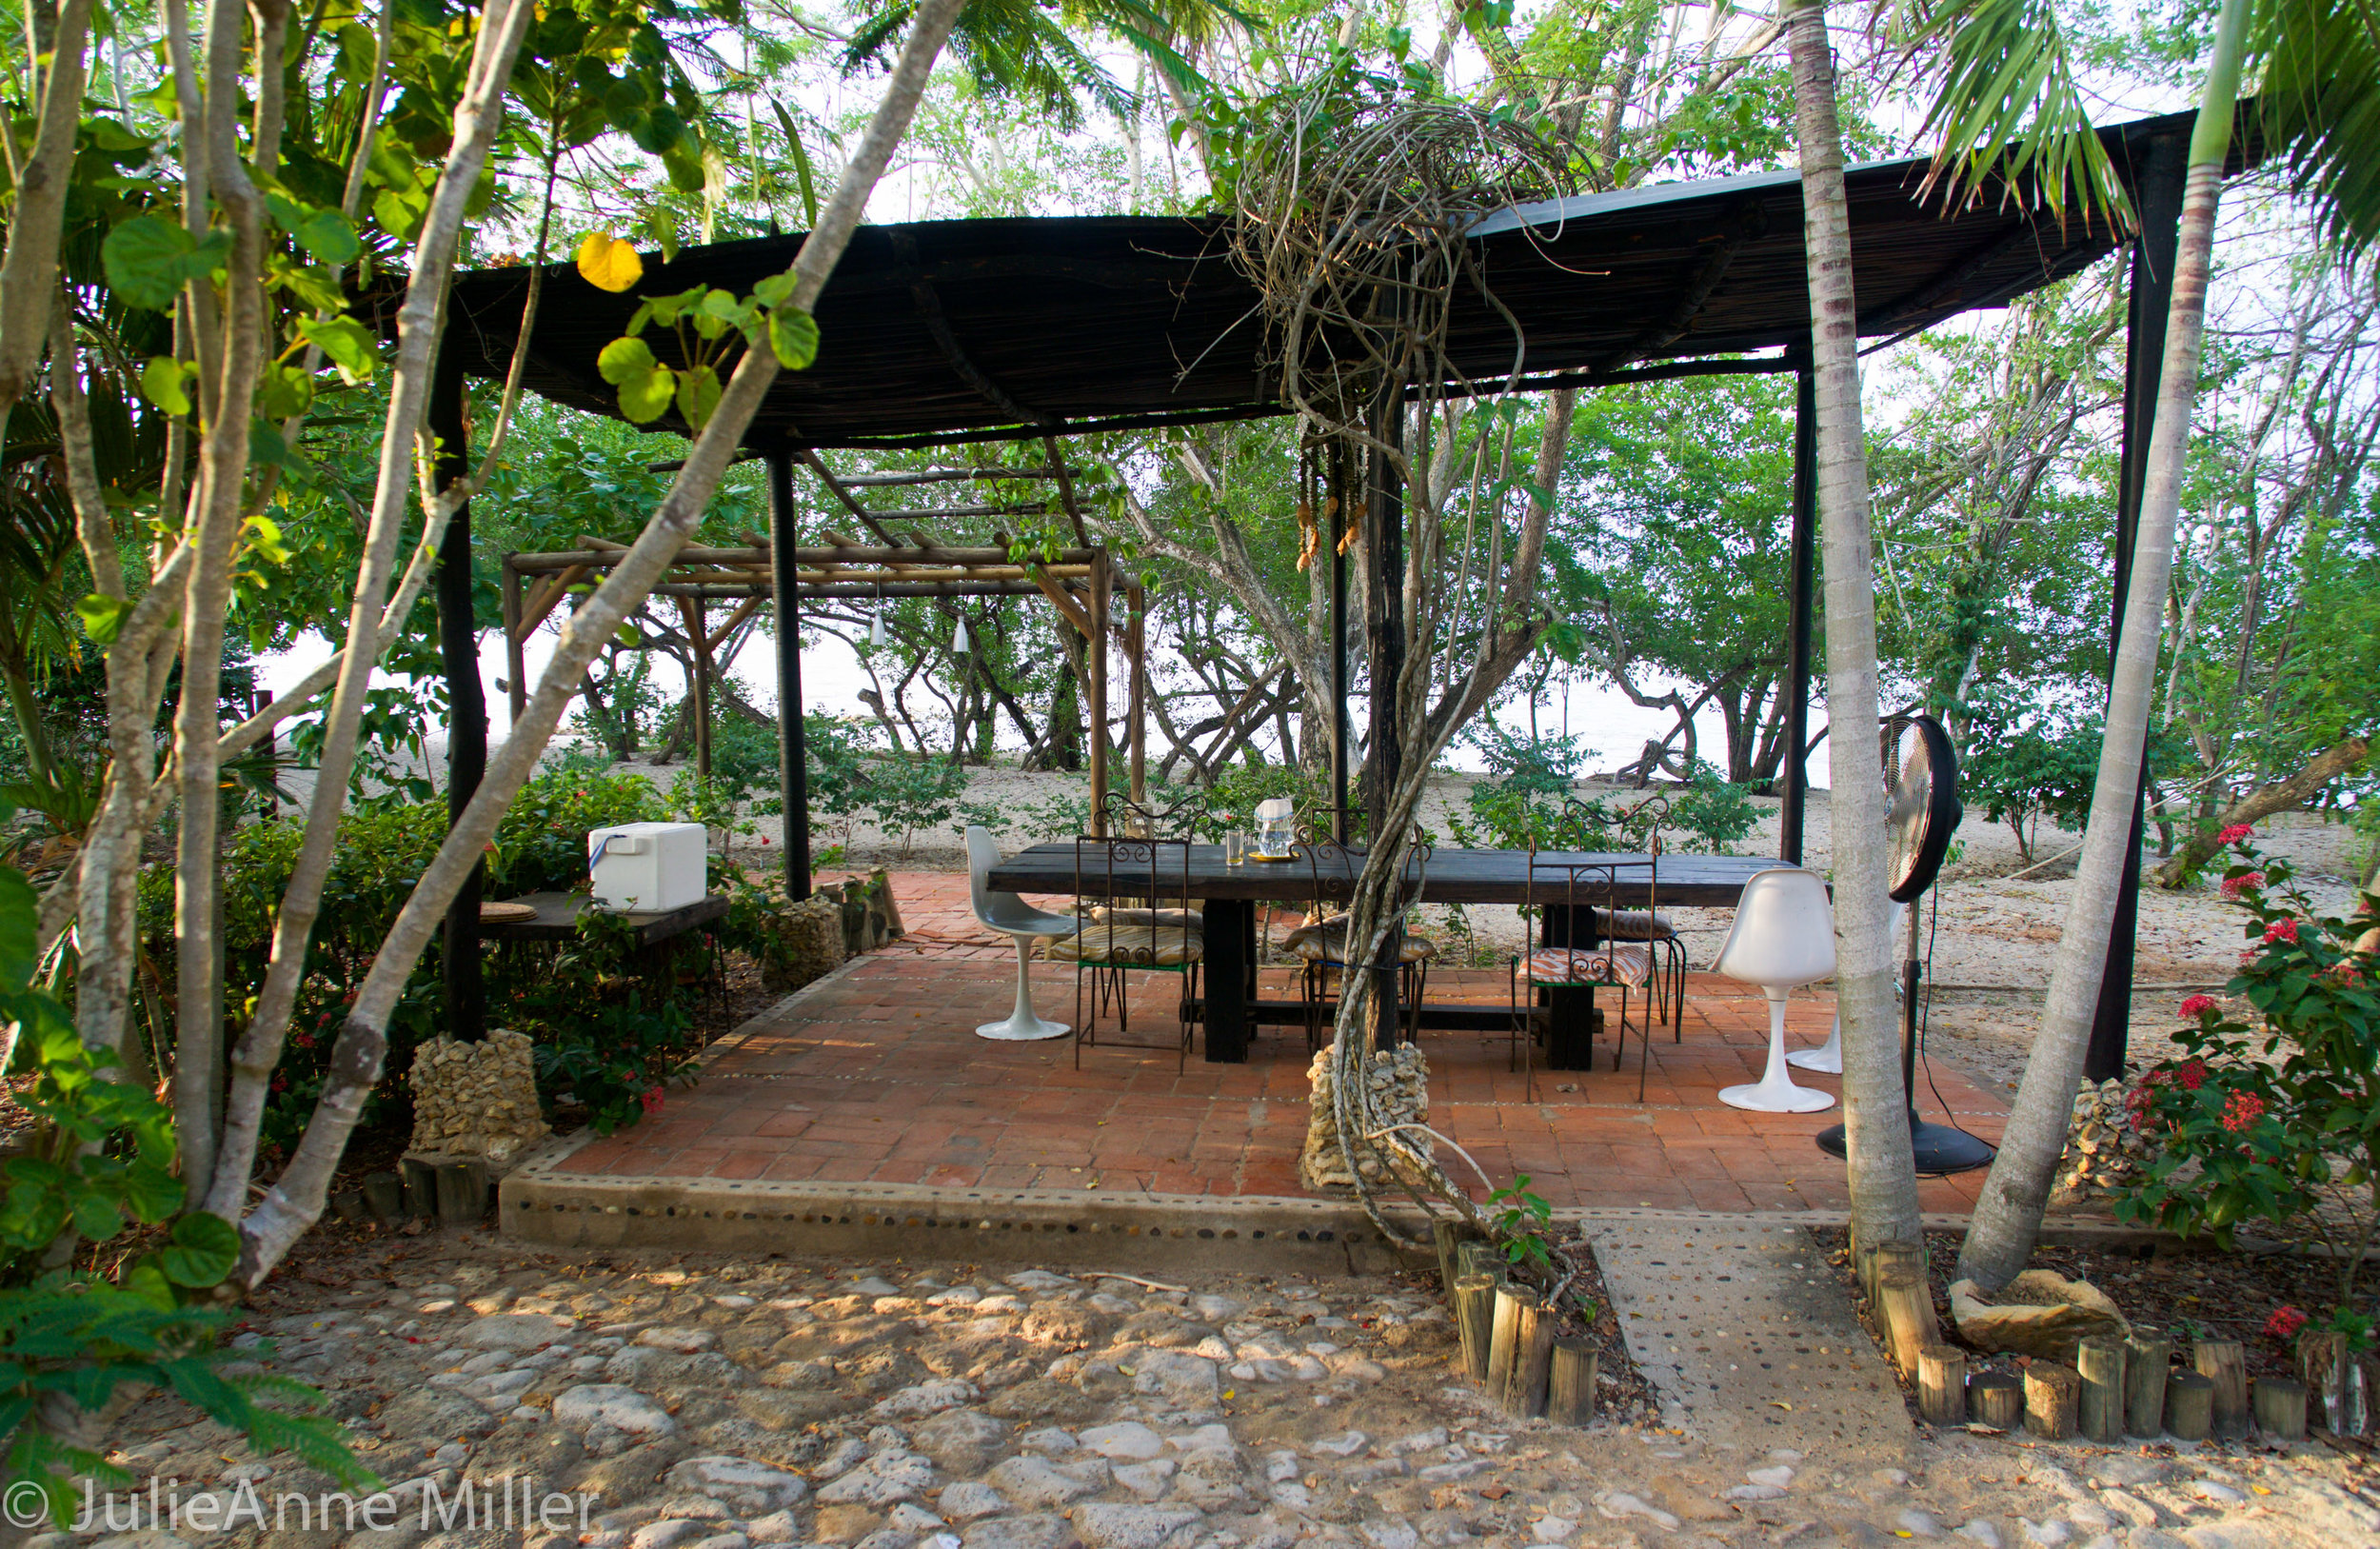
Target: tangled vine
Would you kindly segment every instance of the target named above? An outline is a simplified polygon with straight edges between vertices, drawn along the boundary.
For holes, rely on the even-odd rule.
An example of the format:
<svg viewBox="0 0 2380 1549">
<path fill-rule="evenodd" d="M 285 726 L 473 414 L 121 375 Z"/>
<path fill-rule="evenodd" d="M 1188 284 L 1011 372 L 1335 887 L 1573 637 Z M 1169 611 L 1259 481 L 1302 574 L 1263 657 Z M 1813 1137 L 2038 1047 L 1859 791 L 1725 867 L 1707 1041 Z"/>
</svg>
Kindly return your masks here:
<svg viewBox="0 0 2380 1549">
<path fill-rule="evenodd" d="M 1302 418 L 1310 467 L 1327 461 L 1343 471 L 1383 459 L 1400 489 L 1444 487 L 1448 464 L 1461 452 L 1460 407 L 1517 391 L 1527 345 L 1517 319 L 1495 298 L 1471 233 L 1494 212 L 1566 191 L 1569 158 L 1512 111 L 1411 97 L 1359 78 L 1329 77 L 1287 100 L 1242 152 L 1233 182 L 1232 260 L 1258 288 L 1279 400 Z M 1474 606 L 1490 641 L 1498 627 L 1492 586 L 1503 562 L 1499 504 L 1511 479 L 1513 414 L 1487 415 L 1470 444 L 1468 516 L 1459 572 L 1447 567 L 1440 500 L 1409 498 L 1403 656 L 1396 685 L 1398 769 L 1347 909 L 1350 962 L 1378 962 L 1421 883 L 1415 817 L 1430 768 L 1457 720 L 1446 716 L 1434 733 L 1425 710 L 1442 629 Z M 1417 1129 L 1378 1111 L 1364 1074 L 1376 975 L 1359 971 L 1343 974 L 1330 1061 L 1334 1125 L 1363 1209 L 1390 1241 L 1413 1241 L 1387 1219 L 1358 1156 L 1368 1153 L 1428 1217 L 1449 1212 L 1496 1236 L 1480 1206 L 1413 1137 Z M 1475 294 L 1511 328 L 1511 367 L 1497 381 L 1475 384 L 1458 368 L 1450 336 L 1459 299 Z M 1323 551 L 1325 520 L 1347 524 L 1326 540 L 1343 551 L 1355 534 L 1355 501 L 1320 499 L 1310 475 L 1300 504 L 1304 564 Z M 1456 587 L 1416 586 L 1417 576 L 1460 575 Z M 1483 677 L 1489 653 L 1482 648 L 1471 671 Z"/>
</svg>

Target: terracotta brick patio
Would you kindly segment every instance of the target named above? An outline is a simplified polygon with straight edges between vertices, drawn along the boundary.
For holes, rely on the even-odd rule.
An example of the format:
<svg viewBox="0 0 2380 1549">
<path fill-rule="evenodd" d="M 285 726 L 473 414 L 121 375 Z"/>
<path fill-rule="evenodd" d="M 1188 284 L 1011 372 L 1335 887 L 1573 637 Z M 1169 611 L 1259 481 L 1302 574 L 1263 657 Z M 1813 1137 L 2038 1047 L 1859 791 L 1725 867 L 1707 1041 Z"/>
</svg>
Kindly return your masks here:
<svg viewBox="0 0 2380 1549">
<path fill-rule="evenodd" d="M 1296 1165 L 1307 1121 L 1307 1053 L 1301 1027 L 1266 1027 L 1244 1065 L 1207 1064 L 1197 1045 L 1180 1074 L 1171 1053 L 1087 1048 L 1078 1071 L 1071 1041 L 1006 1045 L 974 1038 L 972 1026 L 1005 1015 L 1013 991 L 1013 950 L 976 926 L 966 908 L 964 876 L 903 872 L 894 882 L 911 935 L 717 1043 L 698 1086 L 671 1091 L 664 1110 L 632 1129 L 586 1143 L 567 1169 L 622 1178 L 720 1178 L 1222 1195 L 1302 1195 Z M 1653 1043 L 1646 1102 L 1636 1102 L 1637 1042 L 1630 1037 L 1625 1072 L 1614 1072 L 1610 1040 L 1599 1040 L 1594 1072 L 1538 1070 L 1533 1098 L 1508 1065 L 1503 1034 L 1427 1034 L 1434 1125 L 1454 1138 L 1499 1182 L 1517 1171 L 1556 1205 L 1752 1210 L 1842 1209 L 1844 1167 L 1812 1142 L 1841 1111 L 1800 1117 L 1742 1113 L 1717 1102 L 1718 1087 L 1757 1079 L 1766 1045 L 1766 1003 L 1731 981 L 1691 974 L 1682 1043 L 1662 1030 Z M 1996 1140 L 2006 1104 L 1937 1058 L 1933 1078 L 1961 1125 Z M 1170 1028 L 1178 979 L 1151 973 L 1134 989 L 1134 1036 Z M 1434 973 L 1431 997 L 1504 1003 L 1501 969 Z M 1832 1018 L 1832 997 L 1800 995 L 1792 1003 L 1789 1038 L 1800 1047 L 1821 1039 Z M 1073 1021 L 1071 970 L 1036 967 L 1036 1003 L 1045 1017 Z M 1983 1174 L 1924 1183 L 1928 1210 L 1968 1211 Z M 1293 996 L 1286 971 L 1265 971 L 1264 996 Z M 1801 1075 L 1804 1083 L 1839 1091 L 1837 1079 Z M 1926 1116 L 1942 1118 L 1921 1082 Z"/>
</svg>

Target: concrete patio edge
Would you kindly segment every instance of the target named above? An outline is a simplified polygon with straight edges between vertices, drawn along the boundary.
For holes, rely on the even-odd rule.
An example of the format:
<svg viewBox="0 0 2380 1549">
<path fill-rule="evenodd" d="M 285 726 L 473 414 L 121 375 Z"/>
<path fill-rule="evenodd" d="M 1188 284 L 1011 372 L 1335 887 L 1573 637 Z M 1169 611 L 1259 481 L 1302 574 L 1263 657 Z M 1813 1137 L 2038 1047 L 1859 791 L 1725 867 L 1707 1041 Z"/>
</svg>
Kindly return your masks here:
<svg viewBox="0 0 2380 1549">
<path fill-rule="evenodd" d="M 1012 1190 L 822 1182 L 778 1182 L 687 1177 L 625 1179 L 571 1171 L 568 1158 L 590 1137 L 583 1134 L 551 1142 L 502 1181 L 499 1191 L 500 1229 L 516 1240 L 559 1247 L 886 1257 L 1134 1272 L 1373 1273 L 1423 1266 L 1428 1255 L 1391 1242 L 1353 1200 L 1268 1196 L 1230 1197 L 1137 1192 L 1105 1196 L 1087 1190 Z M 1592 1207 L 1555 1211 L 1557 1222 L 1661 1225 L 1714 1221 L 1839 1228 L 1849 1217 L 1837 1211 L 1730 1213 Z M 2102 1222 L 2071 1220 L 2048 1223 L 2043 1242 L 2117 1242 L 2166 1251 L 2179 1243 L 2172 1236 Z M 1420 1213 L 1408 1205 L 1384 1212 L 1398 1229 L 1416 1237 L 1427 1231 Z M 1960 1229 L 1967 1216 L 1928 1212 L 1927 1228 Z"/>
</svg>

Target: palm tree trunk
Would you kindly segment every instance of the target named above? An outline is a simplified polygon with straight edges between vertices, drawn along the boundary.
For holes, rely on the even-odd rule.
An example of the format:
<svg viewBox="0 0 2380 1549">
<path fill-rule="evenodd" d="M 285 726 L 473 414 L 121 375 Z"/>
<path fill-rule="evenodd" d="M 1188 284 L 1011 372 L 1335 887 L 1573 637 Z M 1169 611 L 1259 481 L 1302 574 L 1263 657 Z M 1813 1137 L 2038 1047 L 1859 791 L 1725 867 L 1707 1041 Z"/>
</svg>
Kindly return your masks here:
<svg viewBox="0 0 2380 1549">
<path fill-rule="evenodd" d="M 1886 803 L 1872 728 L 1878 725 L 1878 677 L 1870 495 L 1859 392 L 1856 311 L 1835 72 L 1822 0 L 1805 0 L 1791 10 L 1787 26 L 1795 87 L 1817 411 L 1817 488 L 1826 580 L 1827 700 L 1835 734 L 1830 740 L 1837 1003 L 1843 1027 L 1845 1115 L 1854 1240 L 1864 1242 L 1916 1239 L 1920 1214 L 1891 984 Z"/>
<path fill-rule="evenodd" d="M 1961 1251 L 1959 1273 L 1994 1291 L 2022 1271 L 2041 1225 L 2054 1173 L 2065 1147 L 2074 1096 L 2087 1055 L 2135 811 L 2199 367 L 2217 201 L 2232 132 L 2249 0 L 2225 0 L 2190 150 L 2165 351 L 2123 625 L 2112 674 L 2104 743 L 2083 847 L 2038 1034 L 2010 1120 Z"/>
</svg>

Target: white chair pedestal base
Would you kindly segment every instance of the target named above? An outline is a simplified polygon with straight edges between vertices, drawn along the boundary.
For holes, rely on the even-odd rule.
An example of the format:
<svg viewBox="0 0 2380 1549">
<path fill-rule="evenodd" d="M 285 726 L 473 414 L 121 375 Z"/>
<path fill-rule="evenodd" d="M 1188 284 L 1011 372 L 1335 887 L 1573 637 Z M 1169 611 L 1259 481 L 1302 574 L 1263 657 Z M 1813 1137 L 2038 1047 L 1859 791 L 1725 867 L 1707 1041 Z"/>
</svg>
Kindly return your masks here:
<svg viewBox="0 0 2380 1549">
<path fill-rule="evenodd" d="M 1018 950 L 1018 983 L 1015 1006 L 1008 1019 L 980 1025 L 975 1030 L 977 1036 L 992 1041 L 1018 1042 L 1044 1041 L 1065 1037 L 1071 1031 L 1070 1024 L 1048 1022 L 1037 1016 L 1031 1002 L 1029 972 L 1029 938 L 1020 936 L 1015 939 Z"/>
<path fill-rule="evenodd" d="M 1778 1113 L 1814 1113 L 1833 1107 L 1835 1101 L 1833 1095 L 1794 1084 L 1783 1043 L 1785 1002 L 1781 991 L 1770 995 L 1771 1032 L 1766 1068 L 1761 1082 L 1724 1088 L 1717 1094 L 1721 1102 L 1739 1109 Z"/>
<path fill-rule="evenodd" d="M 1841 1021 L 1838 1014 L 1835 1021 L 1829 1040 L 1822 1045 L 1815 1049 L 1795 1050 L 1787 1055 L 1788 1062 L 1795 1067 L 1819 1074 L 1842 1074 Z"/>
</svg>

